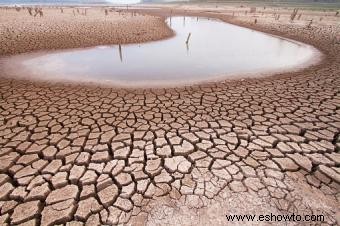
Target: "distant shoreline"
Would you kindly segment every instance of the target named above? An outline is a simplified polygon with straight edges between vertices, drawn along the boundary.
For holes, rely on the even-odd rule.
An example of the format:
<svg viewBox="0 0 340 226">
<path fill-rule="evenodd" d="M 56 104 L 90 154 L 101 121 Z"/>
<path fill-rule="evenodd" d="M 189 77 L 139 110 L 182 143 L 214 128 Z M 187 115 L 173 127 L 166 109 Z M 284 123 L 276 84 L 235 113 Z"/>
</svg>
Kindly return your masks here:
<svg viewBox="0 0 340 226">
<path fill-rule="evenodd" d="M 245 0 L 236 1 L 234 0 L 144 0 L 131 2 L 117 3 L 120 1 L 126 1 L 124 0 L 115 0 L 118 2 L 102 1 L 84 1 L 80 0 L 60 1 L 49 1 L 49 2 L 38 0 L 20 0 L 15 2 L 11 1 L 0 1 L 0 7 L 29 6 L 64 6 L 68 7 L 87 6 L 95 7 L 108 6 L 112 6 L 116 7 L 128 5 L 159 4 L 203 4 L 236 5 L 243 6 L 241 5 L 264 7 L 281 7 L 296 8 L 316 10 L 340 10 L 340 2 L 335 0 L 325 1 L 321 2 L 320 0 L 316 2 L 312 0 L 302 1 L 294 0 L 290 1 L 288 0 L 284 1 L 262 0 L 251 0 L 253 1 Z"/>
</svg>

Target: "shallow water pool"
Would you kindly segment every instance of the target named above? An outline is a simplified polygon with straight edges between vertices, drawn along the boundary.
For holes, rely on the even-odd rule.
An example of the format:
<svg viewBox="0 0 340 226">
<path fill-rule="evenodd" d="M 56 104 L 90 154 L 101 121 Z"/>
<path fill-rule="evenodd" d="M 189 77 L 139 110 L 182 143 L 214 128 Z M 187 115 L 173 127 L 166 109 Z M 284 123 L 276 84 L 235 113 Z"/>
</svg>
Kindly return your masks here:
<svg viewBox="0 0 340 226">
<path fill-rule="evenodd" d="M 101 46 L 83 49 L 75 49 L 52 52 L 23 54 L 11 57 L 3 62 L 3 67 L 9 70 L 14 67 L 10 74 L 19 76 L 23 74 L 32 78 L 52 80 L 86 81 L 127 86 L 162 86 L 188 84 L 211 80 L 258 76 L 259 74 L 283 71 L 306 66 L 317 59 L 319 53 L 314 47 L 301 43 L 273 36 L 245 28 L 210 19 L 191 17 L 174 17 L 166 19 L 167 24 L 177 33 L 174 37 L 164 40 L 140 44 Z M 189 33 L 191 34 L 187 43 Z"/>
</svg>

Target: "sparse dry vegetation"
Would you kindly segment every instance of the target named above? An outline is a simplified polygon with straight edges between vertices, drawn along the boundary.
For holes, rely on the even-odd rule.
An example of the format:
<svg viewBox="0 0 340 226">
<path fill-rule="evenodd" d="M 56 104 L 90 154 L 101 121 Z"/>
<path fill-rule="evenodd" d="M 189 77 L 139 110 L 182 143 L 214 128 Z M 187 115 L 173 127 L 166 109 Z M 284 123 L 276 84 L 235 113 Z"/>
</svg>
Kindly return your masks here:
<svg viewBox="0 0 340 226">
<path fill-rule="evenodd" d="M 30 16 L 33 16 L 32 12 L 32 8 L 28 7 L 27 9 Z"/>
<path fill-rule="evenodd" d="M 302 13 L 300 13 L 297 19 L 298 20 L 300 20 L 302 15 Z"/>
<path fill-rule="evenodd" d="M 313 19 L 311 19 L 307 26 L 307 28 L 310 28 L 313 22 Z"/>
<path fill-rule="evenodd" d="M 294 21 L 295 18 L 299 10 L 300 9 L 295 8 L 291 14 L 290 17 L 291 22 Z"/>
</svg>

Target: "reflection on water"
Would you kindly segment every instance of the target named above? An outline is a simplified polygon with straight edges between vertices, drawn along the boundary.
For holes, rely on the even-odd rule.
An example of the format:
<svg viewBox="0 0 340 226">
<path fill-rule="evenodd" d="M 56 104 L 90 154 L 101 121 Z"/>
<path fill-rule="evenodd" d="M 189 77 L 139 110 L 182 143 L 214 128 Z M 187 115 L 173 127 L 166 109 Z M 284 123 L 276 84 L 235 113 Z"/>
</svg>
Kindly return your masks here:
<svg viewBox="0 0 340 226">
<path fill-rule="evenodd" d="M 123 59 L 122 52 L 121 45 L 119 45 L 119 52 L 120 60 L 122 63 Z"/>
<path fill-rule="evenodd" d="M 175 37 L 164 40 L 142 44 L 136 44 L 117 46 L 104 46 L 85 49 L 62 51 L 36 56 L 28 54 L 24 59 L 16 56 L 10 58 L 9 62 L 15 62 L 20 64 L 28 74 L 34 77 L 49 79 L 55 79 L 105 81 L 110 81 L 117 84 L 122 83 L 137 85 L 167 84 L 183 82 L 188 83 L 212 79 L 222 76 L 227 78 L 246 73 L 276 71 L 295 67 L 308 61 L 315 56 L 315 49 L 307 45 L 282 39 L 248 29 L 228 24 L 218 21 L 201 18 L 199 20 L 195 17 L 173 17 L 166 21 L 176 33 Z M 191 33 L 190 39 L 187 37 Z"/>
</svg>

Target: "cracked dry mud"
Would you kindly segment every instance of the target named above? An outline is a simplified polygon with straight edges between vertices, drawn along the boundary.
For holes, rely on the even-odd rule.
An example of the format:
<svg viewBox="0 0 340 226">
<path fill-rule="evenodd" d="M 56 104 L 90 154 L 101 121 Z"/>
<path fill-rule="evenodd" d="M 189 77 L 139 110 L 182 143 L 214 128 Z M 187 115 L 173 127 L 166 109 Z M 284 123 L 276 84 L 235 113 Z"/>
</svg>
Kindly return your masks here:
<svg viewBox="0 0 340 226">
<path fill-rule="evenodd" d="M 62 49 L 119 43 L 121 44 L 136 43 L 158 40 L 162 38 L 172 36 L 173 32 L 166 26 L 164 26 L 164 22 L 162 18 L 142 14 L 111 11 L 106 17 L 103 9 L 98 7 L 87 9 L 87 14 L 82 16 L 83 8 L 77 14 L 77 10 L 67 7 L 61 13 L 59 9 L 51 8 L 43 8 L 44 17 L 33 17 L 28 14 L 27 10 L 21 10 L 18 12 L 13 9 L 0 8 L 0 38 L 1 42 L 0 55 L 5 55 L 21 53 L 32 51 L 51 49 Z M 72 11 L 76 11 L 74 16 Z"/>
<path fill-rule="evenodd" d="M 279 26 L 269 24 L 256 24 L 256 29 L 292 37 L 313 44 L 324 51 L 326 58 L 322 64 L 300 72 L 288 73 L 274 77 L 223 82 L 175 89 L 135 90 L 76 85 L 54 84 L 4 79 L 0 79 L 0 210 L 0 224 L 47 225 L 61 224 L 72 225 L 128 224 L 135 225 L 224 225 L 228 223 L 225 218 L 225 214 L 282 214 L 286 213 L 305 214 L 324 214 L 325 220 L 316 224 L 335 225 L 339 223 L 340 181 L 339 131 L 340 127 L 340 58 L 339 53 L 340 45 L 334 44 L 332 30 L 325 26 L 303 27 L 294 24 Z M 241 22 L 245 26 L 252 26 L 246 22 Z M 251 225 L 255 222 L 242 222 Z"/>
</svg>

